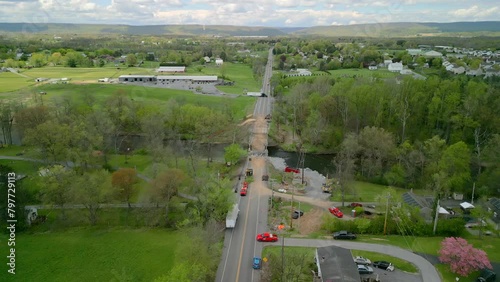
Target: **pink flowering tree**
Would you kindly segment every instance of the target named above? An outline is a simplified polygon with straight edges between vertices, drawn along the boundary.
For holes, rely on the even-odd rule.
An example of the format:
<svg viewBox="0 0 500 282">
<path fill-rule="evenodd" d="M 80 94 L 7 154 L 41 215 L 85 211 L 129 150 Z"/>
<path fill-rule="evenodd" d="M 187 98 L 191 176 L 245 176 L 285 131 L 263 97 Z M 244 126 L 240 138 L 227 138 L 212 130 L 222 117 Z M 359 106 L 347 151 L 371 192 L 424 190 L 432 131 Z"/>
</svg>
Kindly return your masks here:
<svg viewBox="0 0 500 282">
<path fill-rule="evenodd" d="M 485 252 L 482 250 L 475 248 L 464 239 L 459 237 L 447 237 L 441 243 L 441 248 L 439 252 L 439 259 L 441 262 L 449 265 L 452 272 L 465 277 L 466 276 L 475 271 L 486 268 L 493 268 Z"/>
</svg>

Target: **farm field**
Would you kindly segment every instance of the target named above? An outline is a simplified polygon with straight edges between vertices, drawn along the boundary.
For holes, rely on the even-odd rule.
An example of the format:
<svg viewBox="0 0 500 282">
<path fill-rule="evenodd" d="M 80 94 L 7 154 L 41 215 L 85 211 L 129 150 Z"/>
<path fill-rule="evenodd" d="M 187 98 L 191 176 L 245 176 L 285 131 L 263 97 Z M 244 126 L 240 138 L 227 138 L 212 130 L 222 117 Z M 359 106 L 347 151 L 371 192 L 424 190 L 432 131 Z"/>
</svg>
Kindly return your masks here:
<svg viewBox="0 0 500 282">
<path fill-rule="evenodd" d="M 144 67 L 127 67 L 77 68 L 72 68 L 59 66 L 53 67 L 34 68 L 26 70 L 21 70 L 19 74 L 4 72 L 0 73 L 0 93 L 16 91 L 16 90 L 25 89 L 30 86 L 34 86 L 45 87 L 46 83 L 40 83 L 34 82 L 36 78 L 58 79 L 65 78 L 70 79 L 69 83 L 98 83 L 97 80 L 101 78 L 117 78 L 121 75 L 137 74 L 150 75 L 156 75 L 155 69 L 159 64 L 154 62 L 149 65 L 147 61 Z M 222 86 L 218 87 L 221 91 L 232 94 L 242 94 L 245 89 L 249 91 L 259 91 L 262 84 L 254 79 L 251 67 L 245 64 L 225 63 L 223 67 L 218 67 L 212 64 L 207 65 L 202 67 L 201 71 L 198 71 L 198 67 L 188 67 L 185 75 L 216 75 L 220 77 L 223 75 L 228 79 L 236 83 L 232 86 Z"/>
<path fill-rule="evenodd" d="M 83 97 L 81 96 L 89 93 L 95 95 L 99 102 L 118 92 L 124 93 L 136 101 L 143 101 L 147 103 L 162 104 L 172 99 L 176 100 L 181 105 L 187 103 L 221 109 L 229 109 L 238 117 L 242 118 L 248 113 L 252 112 L 252 107 L 256 100 L 252 97 L 238 97 L 234 98 L 225 96 L 212 96 L 199 94 L 195 94 L 189 91 L 163 88 L 147 87 L 132 85 L 110 84 L 68 84 L 47 84 L 36 87 L 29 91 L 22 90 L 17 92 L 9 93 L 5 93 L 0 96 L 6 99 L 12 97 L 29 99 L 30 96 L 39 91 L 44 91 L 48 94 L 42 97 L 46 102 L 61 95 L 69 94 L 77 98 Z"/>
<path fill-rule="evenodd" d="M 9 92 L 21 89 L 35 84 L 35 80 L 27 78 L 22 76 L 21 75 L 9 72 L 0 72 L 0 92 Z"/>
<path fill-rule="evenodd" d="M 152 281 L 163 274 L 167 274 L 174 264 L 176 249 L 185 238 L 182 234 L 170 231 L 149 229 L 127 230 L 70 229 L 66 231 L 33 234 L 21 233 L 16 237 L 16 281 L 67 281 L 75 279 L 79 281 Z M 5 244 L 6 236 L 2 235 L 1 243 Z M 1 268 L 5 271 L 5 265 Z"/>
</svg>

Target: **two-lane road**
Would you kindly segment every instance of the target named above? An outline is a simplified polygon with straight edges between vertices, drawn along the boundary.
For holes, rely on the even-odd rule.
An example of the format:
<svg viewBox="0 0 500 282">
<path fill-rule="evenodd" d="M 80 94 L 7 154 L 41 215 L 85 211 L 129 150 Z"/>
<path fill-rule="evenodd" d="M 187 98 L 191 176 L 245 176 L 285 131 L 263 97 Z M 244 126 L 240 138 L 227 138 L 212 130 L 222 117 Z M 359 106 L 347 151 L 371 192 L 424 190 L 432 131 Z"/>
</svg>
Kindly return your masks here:
<svg viewBox="0 0 500 282">
<path fill-rule="evenodd" d="M 251 143 L 254 154 L 250 154 L 252 159 L 247 165 L 253 169 L 253 177 L 254 181 L 249 185 L 247 196 L 238 196 L 239 207 L 240 211 L 235 228 L 226 230 L 223 253 L 221 261 L 218 268 L 216 281 L 227 282 L 238 282 L 249 281 L 256 282 L 260 281 L 260 271 L 252 268 L 253 257 L 257 256 L 261 258 L 262 248 L 262 243 L 256 242 L 256 234 L 268 231 L 267 219 L 269 192 L 262 180 L 262 175 L 266 173 L 266 160 L 264 155 L 260 155 L 267 149 L 267 131 L 268 125 L 264 118 L 270 113 L 272 97 L 258 97 L 256 103 L 253 116 L 256 120 L 251 129 Z M 264 78 L 262 90 L 270 96 L 269 79 L 272 74 L 272 50 L 270 50 L 270 55 Z"/>
</svg>

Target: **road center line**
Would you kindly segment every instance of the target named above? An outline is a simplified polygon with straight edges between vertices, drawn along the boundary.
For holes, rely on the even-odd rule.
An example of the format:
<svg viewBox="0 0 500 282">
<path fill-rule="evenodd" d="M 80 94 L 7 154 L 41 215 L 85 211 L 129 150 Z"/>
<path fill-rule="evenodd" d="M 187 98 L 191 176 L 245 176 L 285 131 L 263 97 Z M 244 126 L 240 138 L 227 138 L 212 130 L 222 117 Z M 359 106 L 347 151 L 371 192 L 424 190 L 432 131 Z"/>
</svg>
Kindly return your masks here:
<svg viewBox="0 0 500 282">
<path fill-rule="evenodd" d="M 250 203 L 251 197 L 248 197 L 247 207 L 246 212 L 244 225 L 242 242 L 241 245 L 239 258 L 236 276 L 236 281 L 241 281 L 239 280 L 239 276 L 241 265 L 242 257 L 244 244 L 245 244 L 246 231 L 248 218 L 249 212 Z"/>
</svg>

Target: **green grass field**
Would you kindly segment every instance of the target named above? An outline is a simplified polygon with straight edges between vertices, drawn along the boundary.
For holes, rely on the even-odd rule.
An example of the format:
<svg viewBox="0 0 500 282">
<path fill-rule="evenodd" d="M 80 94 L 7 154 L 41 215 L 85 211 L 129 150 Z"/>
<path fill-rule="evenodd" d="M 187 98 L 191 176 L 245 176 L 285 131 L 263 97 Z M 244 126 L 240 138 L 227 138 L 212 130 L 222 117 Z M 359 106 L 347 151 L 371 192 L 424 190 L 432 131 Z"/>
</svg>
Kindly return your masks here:
<svg viewBox="0 0 500 282">
<path fill-rule="evenodd" d="M 253 110 L 253 105 L 256 101 L 250 97 L 236 97 L 236 98 L 195 94 L 189 91 L 161 88 L 137 86 L 133 85 L 103 84 L 85 84 L 81 85 L 69 84 L 48 84 L 39 87 L 34 91 L 44 91 L 48 94 L 42 98 L 45 100 L 49 100 L 55 97 L 67 94 L 72 96 L 78 98 L 87 93 L 92 93 L 101 101 L 119 91 L 123 92 L 135 101 L 140 101 L 160 105 L 169 100 L 174 99 L 180 104 L 190 104 L 199 105 L 222 110 L 230 109 L 237 118 L 242 118 Z M 30 94 L 24 94 L 28 99 Z"/>
<path fill-rule="evenodd" d="M 22 74 L 29 76 L 35 79 L 40 77 L 45 78 L 69 78 L 76 81 L 89 80 L 94 80 L 97 84 L 97 79 L 106 77 L 111 78 L 116 78 L 121 75 L 134 74 L 149 74 L 153 75 L 156 74 L 153 68 L 122 67 L 82 68 L 73 68 L 58 66 L 60 67 L 53 67 L 33 68 L 22 72 Z"/>
<path fill-rule="evenodd" d="M 170 231 L 141 229 L 137 230 L 107 230 L 73 229 L 65 232 L 30 234 L 19 234 L 16 238 L 16 268 L 17 272 L 13 280 L 6 280 L 8 275 L 2 275 L 2 281 L 142 281 L 151 281 L 160 276 L 167 273 L 174 266 L 176 248 L 184 238 L 182 234 Z M 2 236 L 1 244 L 6 245 L 6 236 Z M 2 264 L 2 271 L 6 271 L 6 265 Z"/>
<path fill-rule="evenodd" d="M 28 87 L 35 84 L 35 81 L 32 79 L 24 77 L 20 75 L 9 72 L 0 72 L 0 92 L 9 92 L 18 90 L 24 88 Z"/>
</svg>

